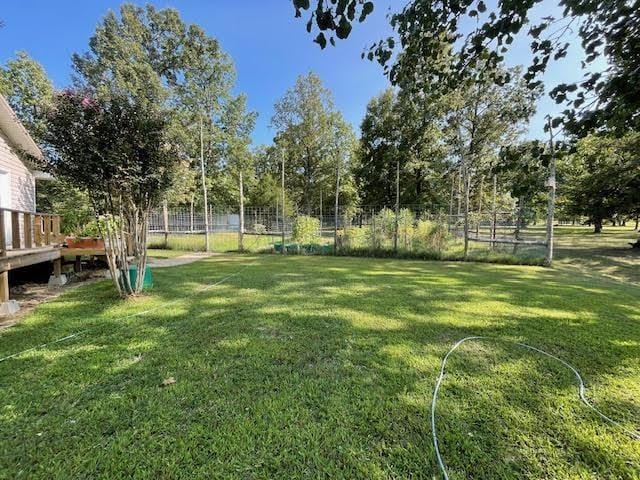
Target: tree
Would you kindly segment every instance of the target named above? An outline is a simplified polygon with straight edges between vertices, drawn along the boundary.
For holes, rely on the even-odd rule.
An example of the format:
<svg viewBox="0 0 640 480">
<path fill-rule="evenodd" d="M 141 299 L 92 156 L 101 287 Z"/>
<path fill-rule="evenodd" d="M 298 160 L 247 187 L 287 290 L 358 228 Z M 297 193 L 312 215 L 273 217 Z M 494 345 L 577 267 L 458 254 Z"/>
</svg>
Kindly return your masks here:
<svg viewBox="0 0 640 480">
<path fill-rule="evenodd" d="M 25 52 L 17 52 L 16 57 L 8 61 L 5 67 L 0 68 L 0 92 L 7 100 L 20 120 L 37 143 L 42 142 L 47 127 L 46 122 L 46 112 L 51 106 L 54 96 L 54 88 L 52 83 L 41 64 L 33 59 Z M 64 233 L 75 234 L 83 232 L 92 220 L 93 216 L 87 195 L 68 182 L 53 180 L 55 181 L 40 182 L 37 189 L 36 204 L 38 211 L 48 211 L 55 212 L 61 215 L 61 228 Z"/>
<path fill-rule="evenodd" d="M 5 97 L 20 120 L 35 140 L 39 141 L 46 126 L 43 117 L 46 110 L 53 98 L 53 84 L 40 64 L 28 56 L 27 52 L 19 51 L 14 59 L 8 61 L 6 67 L 0 67 L 0 93 Z"/>
<path fill-rule="evenodd" d="M 571 214 L 587 216 L 593 224 L 595 233 L 601 233 L 605 219 L 634 214 L 640 204 L 640 132 L 632 132 L 620 138 L 604 135 L 591 135 L 577 141 L 575 153 L 568 156 L 562 167 L 565 180 L 562 192 L 567 200 L 566 210 Z"/>
<path fill-rule="evenodd" d="M 322 191 L 335 193 L 334 181 L 335 157 L 331 152 L 335 147 L 335 131 L 345 125 L 341 115 L 335 109 L 330 91 L 325 88 L 317 75 L 311 73 L 297 78 L 296 83 L 275 106 L 275 113 L 272 119 L 272 126 L 277 130 L 276 141 L 286 156 L 286 164 L 287 187 L 291 189 L 297 204 L 301 205 L 305 212 L 310 215 Z"/>
<path fill-rule="evenodd" d="M 46 160 L 48 168 L 57 176 L 83 189 L 91 200 L 96 216 L 100 217 L 101 233 L 105 239 L 107 258 L 114 285 L 122 297 L 141 291 L 146 263 L 146 239 L 150 212 L 170 186 L 179 154 L 168 135 L 171 115 L 169 111 L 148 101 L 140 102 L 134 97 L 112 92 L 109 96 L 95 97 L 89 92 L 70 90 L 57 95 L 48 117 L 48 128 L 44 136 L 48 146 Z M 132 284 L 129 277 L 129 241 L 137 270 L 136 282 Z"/>
<path fill-rule="evenodd" d="M 636 39 L 640 26 L 639 2 L 587 2 L 576 0 L 558 0 L 561 18 L 546 16 L 526 30 L 530 43 L 532 57 L 525 76 L 530 87 L 535 88 L 541 84 L 540 76 L 546 69 L 550 61 L 558 61 L 566 56 L 572 32 L 576 29 L 585 54 L 583 79 L 558 85 L 551 92 L 557 103 L 566 103 L 565 119 L 571 131 L 583 133 L 603 126 L 621 132 L 629 128 L 640 130 L 640 48 Z M 500 2 L 492 8 L 483 0 L 465 0 L 457 2 L 413 0 L 389 17 L 397 36 L 375 42 L 365 55 L 371 60 L 378 60 L 394 83 L 413 87 L 417 92 L 427 89 L 453 90 L 462 83 L 488 79 L 501 83 L 509 79 L 496 68 L 504 59 L 515 37 L 529 25 L 531 15 L 538 2 L 527 0 Z M 340 39 L 348 37 L 356 18 L 362 22 L 373 9 L 373 1 L 349 0 L 336 2 L 293 0 L 296 16 L 301 16 L 303 10 L 313 9 L 306 26 L 309 33 L 316 28 L 319 32 L 315 40 L 323 49 L 328 42 L 335 44 L 333 34 Z M 607 56 L 607 67 L 599 72 L 594 63 L 601 56 Z"/>
<path fill-rule="evenodd" d="M 239 250 L 244 251 L 244 195 L 245 180 L 252 176 L 252 171 L 253 156 L 249 150 L 251 142 L 251 136 L 257 115 L 255 112 L 247 112 L 246 98 L 243 94 L 229 101 L 223 116 L 223 142 L 222 147 L 228 168 L 233 176 L 237 177 L 238 190 L 240 223 L 239 228 Z"/>
<path fill-rule="evenodd" d="M 364 205 L 390 205 L 394 202 L 395 194 L 395 163 L 399 156 L 400 135 L 399 130 L 399 122 L 396 116 L 396 105 L 397 99 L 393 90 L 389 89 L 369 101 L 365 115 L 361 125 L 361 135 L 359 149 L 359 166 L 356 172 L 356 177 L 361 194 L 361 198 Z"/>
<path fill-rule="evenodd" d="M 148 214 L 171 185 L 175 169 L 187 158 L 178 147 L 183 139 L 178 107 L 180 86 L 188 83 L 192 66 L 200 65 L 218 51 L 217 42 L 207 37 L 199 27 L 184 25 L 175 9 L 156 10 L 152 5 L 144 8 L 126 4 L 121 7 L 119 17 L 110 11 L 98 26 L 90 42 L 90 50 L 82 55 L 73 55 L 75 90 L 58 97 L 50 118 L 52 129 L 47 135 L 52 151 L 50 168 L 60 176 L 73 179 L 90 190 L 96 213 L 106 213 L 108 221 L 103 225 L 110 255 L 110 266 L 116 287 L 123 296 L 140 291 L 146 263 L 146 237 Z M 126 272 L 127 264 L 126 231 L 129 235 L 139 277 L 134 285 L 130 285 Z M 92 181 L 91 185 L 80 178 L 81 174 Z"/>
</svg>

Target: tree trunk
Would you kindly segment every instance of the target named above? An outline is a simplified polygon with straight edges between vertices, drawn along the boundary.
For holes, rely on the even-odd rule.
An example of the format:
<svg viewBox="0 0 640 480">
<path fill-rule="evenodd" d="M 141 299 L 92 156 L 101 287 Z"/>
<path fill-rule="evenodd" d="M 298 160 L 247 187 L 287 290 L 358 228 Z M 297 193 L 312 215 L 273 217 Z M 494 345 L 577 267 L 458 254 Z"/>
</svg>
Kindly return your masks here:
<svg viewBox="0 0 640 480">
<path fill-rule="evenodd" d="M 597 234 L 601 233 L 602 232 L 603 224 L 603 220 L 601 217 L 597 217 L 593 219 L 594 229 L 594 233 Z"/>
<path fill-rule="evenodd" d="M 464 169 L 464 200 L 465 198 L 464 205 L 464 259 L 468 261 L 469 241 L 469 210 L 470 188 L 470 174 L 468 165 L 465 164 Z"/>
<path fill-rule="evenodd" d="M 635 218 L 635 223 L 634 230 L 637 231 L 638 231 L 640 222 L 640 215 L 636 215 Z"/>
</svg>

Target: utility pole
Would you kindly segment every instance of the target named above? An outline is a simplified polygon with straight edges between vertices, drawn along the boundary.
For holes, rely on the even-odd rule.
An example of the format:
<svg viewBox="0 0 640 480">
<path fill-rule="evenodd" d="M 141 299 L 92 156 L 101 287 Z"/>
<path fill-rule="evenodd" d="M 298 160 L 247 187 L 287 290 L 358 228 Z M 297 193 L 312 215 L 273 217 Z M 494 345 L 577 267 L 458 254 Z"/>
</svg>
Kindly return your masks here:
<svg viewBox="0 0 640 480">
<path fill-rule="evenodd" d="M 205 168 L 204 159 L 204 147 L 203 126 L 203 122 L 202 115 L 200 115 L 200 154 L 201 172 L 203 193 L 204 207 L 205 240 L 205 251 L 210 252 L 209 233 L 209 219 L 208 202 L 206 184 Z"/>
<path fill-rule="evenodd" d="M 547 115 L 548 128 L 549 132 L 549 148 L 550 152 L 549 171 L 549 176 L 545 185 L 548 187 L 548 207 L 546 231 L 546 241 L 547 245 L 546 258 L 546 265 L 551 266 L 553 259 L 554 225 L 554 217 L 556 190 L 556 175 L 555 152 L 553 136 L 551 116 Z"/>
<path fill-rule="evenodd" d="M 282 254 L 285 255 L 285 153 L 283 149 L 281 152 L 281 178 L 282 200 Z"/>
</svg>

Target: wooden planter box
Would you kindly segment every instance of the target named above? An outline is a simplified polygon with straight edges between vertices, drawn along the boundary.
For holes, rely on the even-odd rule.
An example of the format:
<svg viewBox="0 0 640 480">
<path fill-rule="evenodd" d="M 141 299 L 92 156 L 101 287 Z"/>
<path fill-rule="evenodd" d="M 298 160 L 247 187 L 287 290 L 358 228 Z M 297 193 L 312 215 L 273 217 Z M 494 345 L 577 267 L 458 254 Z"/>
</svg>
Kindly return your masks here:
<svg viewBox="0 0 640 480">
<path fill-rule="evenodd" d="M 84 237 L 78 238 L 72 237 L 68 237 L 64 240 L 68 248 L 87 249 L 104 249 L 105 247 L 104 240 L 99 238 L 89 237 Z"/>
</svg>

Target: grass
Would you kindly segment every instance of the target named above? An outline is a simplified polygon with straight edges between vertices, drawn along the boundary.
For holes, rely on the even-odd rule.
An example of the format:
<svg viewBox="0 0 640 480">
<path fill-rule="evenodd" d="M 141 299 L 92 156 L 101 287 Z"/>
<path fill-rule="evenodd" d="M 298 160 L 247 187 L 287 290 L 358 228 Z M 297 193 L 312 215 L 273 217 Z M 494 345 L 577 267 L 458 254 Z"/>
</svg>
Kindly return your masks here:
<svg viewBox="0 0 640 480">
<path fill-rule="evenodd" d="M 204 234 L 169 234 L 166 246 L 164 240 L 164 235 L 156 234 L 149 235 L 149 248 L 156 250 L 174 250 L 182 252 L 205 251 L 205 238 Z M 218 252 L 230 252 L 238 250 L 238 232 L 220 232 L 209 234 L 210 247 L 211 251 Z M 245 234 L 244 241 L 244 247 L 247 252 L 256 252 L 264 248 L 272 246 L 281 237 L 270 235 L 259 235 Z"/>
<path fill-rule="evenodd" d="M 468 335 L 486 335 L 500 340 L 465 344 L 451 358 L 439 397 L 437 422 L 442 452 L 452 479 L 481 478 L 638 479 L 640 470 L 640 445 L 578 403 L 574 377 L 562 366 L 505 341 L 524 341 L 566 359 L 583 374 L 592 403 L 630 429 L 640 430 L 640 310 L 637 285 L 613 280 L 597 273 L 587 277 L 564 265 L 553 268 L 379 259 L 260 255 L 224 255 L 184 266 L 154 271 L 155 289 L 145 296 L 123 302 L 115 299 L 108 281 L 76 289 L 39 308 L 18 325 L 0 333 L 0 357 L 80 330 L 88 333 L 0 363 L 0 478 L 439 478 L 429 426 L 429 405 L 441 358 L 456 340 Z M 241 270 L 238 274 L 204 292 L 199 289 Z M 154 307 L 158 309 L 140 317 L 121 318 Z M 161 382 L 171 376 L 176 383 L 162 388 Z"/>
</svg>

